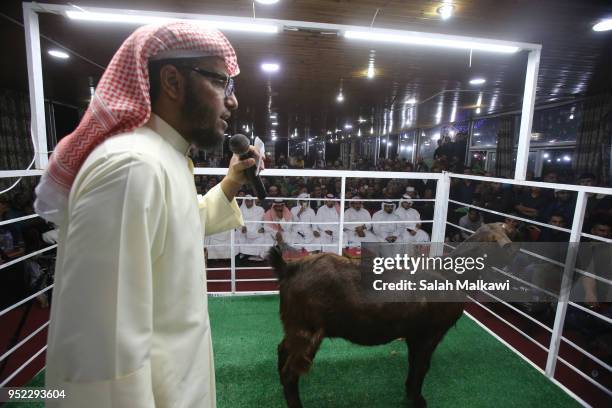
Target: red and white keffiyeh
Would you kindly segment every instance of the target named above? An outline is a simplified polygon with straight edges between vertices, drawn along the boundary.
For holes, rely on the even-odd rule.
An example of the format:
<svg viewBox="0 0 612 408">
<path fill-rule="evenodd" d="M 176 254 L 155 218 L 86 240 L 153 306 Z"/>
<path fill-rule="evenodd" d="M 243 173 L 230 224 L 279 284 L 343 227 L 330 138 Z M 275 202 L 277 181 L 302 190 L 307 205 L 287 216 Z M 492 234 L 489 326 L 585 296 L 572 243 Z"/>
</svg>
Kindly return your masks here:
<svg viewBox="0 0 612 408">
<path fill-rule="evenodd" d="M 145 124 L 150 119 L 151 109 L 148 64 L 150 59 L 215 56 L 224 59 L 227 72 L 231 77 L 236 76 L 239 72 L 235 51 L 225 36 L 218 30 L 201 24 L 182 21 L 141 27 L 128 37 L 113 57 L 102 77 L 88 108 L 76 130 L 61 140 L 50 159 L 49 164 L 36 189 L 37 198 L 35 204 L 36 212 L 44 218 L 57 224 L 61 223 L 67 207 L 69 193 L 73 182 L 80 168 L 92 150 L 102 142 L 111 136 L 130 131 Z"/>
</svg>

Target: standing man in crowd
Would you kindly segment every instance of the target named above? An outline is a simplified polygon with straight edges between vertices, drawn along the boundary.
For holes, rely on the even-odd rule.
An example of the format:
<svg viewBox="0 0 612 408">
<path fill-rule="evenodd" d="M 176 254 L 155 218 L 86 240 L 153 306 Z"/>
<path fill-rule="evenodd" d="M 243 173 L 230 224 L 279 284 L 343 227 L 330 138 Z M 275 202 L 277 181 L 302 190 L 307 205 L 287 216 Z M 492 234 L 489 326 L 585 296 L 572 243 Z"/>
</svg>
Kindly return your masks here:
<svg viewBox="0 0 612 408">
<path fill-rule="evenodd" d="M 233 79 L 239 72 L 235 51 L 224 35 L 214 29 L 182 21 L 139 28 L 124 42 L 111 61 L 101 79 L 89 107 L 77 129 L 59 143 L 37 188 L 36 212 L 61 227 L 47 351 L 46 387 L 64 390 L 67 398 L 47 401 L 47 407 L 104 408 L 216 407 L 215 380 L 210 327 L 207 306 L 203 237 L 240 226 L 243 220 L 234 197 L 246 180 L 243 171 L 255 163 L 254 158 L 242 161 L 233 156 L 226 177 L 203 197 L 196 194 L 189 151 L 192 144 L 208 150 L 222 142 L 232 111 L 237 108 Z"/>
</svg>

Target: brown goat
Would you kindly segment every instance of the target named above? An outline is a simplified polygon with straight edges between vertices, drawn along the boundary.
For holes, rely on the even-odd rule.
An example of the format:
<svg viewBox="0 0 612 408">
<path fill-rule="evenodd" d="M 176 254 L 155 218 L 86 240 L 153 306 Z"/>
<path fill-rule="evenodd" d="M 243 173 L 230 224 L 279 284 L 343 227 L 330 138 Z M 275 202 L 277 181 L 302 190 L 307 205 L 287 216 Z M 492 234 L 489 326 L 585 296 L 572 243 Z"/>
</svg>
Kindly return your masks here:
<svg viewBox="0 0 612 408">
<path fill-rule="evenodd" d="M 461 317 L 464 307 L 464 302 L 415 302 L 371 303 L 364 301 L 360 284 L 361 276 L 359 267 L 344 257 L 332 254 L 317 254 L 286 263 L 279 248 L 271 248 L 268 259 L 279 279 L 280 289 L 280 315 L 285 335 L 278 347 L 278 369 L 287 405 L 291 408 L 302 407 L 298 387 L 299 377 L 308 371 L 324 337 L 340 337 L 357 344 L 370 346 L 384 344 L 403 337 L 408 345 L 409 369 L 405 385 L 408 398 L 419 408 L 427 405 L 421 392 L 424 378 L 429 368 L 433 352 L 448 330 Z M 467 240 L 473 242 L 496 242 L 506 249 L 510 243 L 507 226 L 497 223 L 483 226 Z M 460 246 L 453 253 L 468 255 Z"/>
</svg>

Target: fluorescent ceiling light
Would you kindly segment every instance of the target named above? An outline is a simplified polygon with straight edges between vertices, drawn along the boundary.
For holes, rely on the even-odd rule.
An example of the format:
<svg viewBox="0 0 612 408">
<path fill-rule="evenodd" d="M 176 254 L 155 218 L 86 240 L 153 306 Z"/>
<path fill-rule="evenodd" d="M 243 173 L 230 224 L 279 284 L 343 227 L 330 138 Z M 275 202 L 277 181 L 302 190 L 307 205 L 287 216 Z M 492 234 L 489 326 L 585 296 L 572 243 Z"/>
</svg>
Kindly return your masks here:
<svg viewBox="0 0 612 408">
<path fill-rule="evenodd" d="M 344 101 L 344 97 L 342 93 L 339 93 L 336 99 L 338 102 L 342 102 Z"/>
<path fill-rule="evenodd" d="M 277 126 L 278 124 L 278 122 L 272 122 L 271 125 L 273 126 Z"/>
<path fill-rule="evenodd" d="M 262 63 L 261 66 L 262 70 L 266 72 L 277 72 L 279 69 L 279 64 L 273 63 Z"/>
<path fill-rule="evenodd" d="M 367 77 L 370 79 L 374 78 L 375 74 L 375 71 L 373 65 L 370 65 L 368 68 L 367 73 Z"/>
<path fill-rule="evenodd" d="M 352 129 L 352 125 L 350 124 L 345 124 L 344 127 L 346 129 Z"/>
<path fill-rule="evenodd" d="M 273 25 L 258 24 L 252 23 L 232 21 L 192 19 L 182 19 L 142 14 L 88 12 L 89 11 L 66 11 L 67 17 L 71 19 L 89 21 L 140 24 L 148 24 L 163 23 L 173 21 L 186 21 L 214 27 L 221 30 L 254 32 L 265 33 L 274 33 L 278 32 L 278 27 Z"/>
<path fill-rule="evenodd" d="M 49 50 L 48 53 L 50 55 L 57 58 L 62 59 L 67 59 L 70 57 L 68 53 L 58 50 Z"/>
<path fill-rule="evenodd" d="M 470 84 L 475 85 L 480 85 L 485 83 L 487 81 L 483 78 L 474 78 L 469 81 Z"/>
<path fill-rule="evenodd" d="M 455 7 L 451 4 L 445 4 L 437 9 L 437 13 L 440 15 L 443 20 L 446 20 L 451 17 L 454 11 Z"/>
<path fill-rule="evenodd" d="M 429 35 L 422 33 L 393 34 L 372 29 L 373 30 L 364 30 L 360 31 L 350 30 L 344 32 L 344 36 L 350 39 L 409 44 L 413 45 L 430 46 L 475 50 L 506 53 L 513 53 L 519 51 L 519 47 L 493 43 L 472 41 L 447 38 L 442 38 L 438 35 Z"/>
<path fill-rule="evenodd" d="M 593 26 L 593 30 L 596 31 L 605 31 L 612 30 L 612 18 L 608 18 L 610 19 L 604 19 L 602 20 L 598 23 Z"/>
<path fill-rule="evenodd" d="M 274 4 L 278 2 L 280 0 L 254 0 L 258 3 L 266 5 Z"/>
<path fill-rule="evenodd" d="M 415 98 L 411 98 L 406 101 L 405 100 L 405 104 L 413 105 L 417 102 Z"/>
</svg>

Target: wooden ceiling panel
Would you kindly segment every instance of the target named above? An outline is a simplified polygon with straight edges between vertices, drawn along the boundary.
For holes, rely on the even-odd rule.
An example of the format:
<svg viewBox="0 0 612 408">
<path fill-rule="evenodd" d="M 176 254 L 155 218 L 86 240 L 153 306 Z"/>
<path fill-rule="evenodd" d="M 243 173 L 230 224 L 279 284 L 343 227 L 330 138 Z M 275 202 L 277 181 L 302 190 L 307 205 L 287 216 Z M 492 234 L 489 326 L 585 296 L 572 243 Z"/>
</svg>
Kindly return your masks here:
<svg viewBox="0 0 612 408">
<path fill-rule="evenodd" d="M 376 127 L 381 128 L 385 110 L 394 112 L 394 127 L 407 115 L 404 101 L 415 97 L 420 103 L 411 109 L 416 116 L 410 126 L 430 126 L 454 116 L 456 120 L 473 116 L 480 95 L 482 114 L 521 107 L 527 53 L 500 55 L 474 52 L 470 68 L 468 52 L 460 51 L 361 43 L 319 33 L 285 31 L 275 35 L 227 34 L 237 52 L 242 73 L 237 79 L 237 94 L 240 106 L 234 117 L 234 131 L 246 123 L 255 127 L 257 133 L 268 137 L 271 126 L 268 114 L 270 110 L 278 113 L 278 136 L 285 137 L 299 127 L 299 134 L 321 134 L 357 120 L 360 115 L 368 119 L 375 115 Z M 612 6 L 605 1 L 501 0 L 456 0 L 455 16 L 443 22 L 435 12 L 442 2 L 427 0 L 408 1 L 404 0 L 282 0 L 274 6 L 255 5 L 256 17 L 380 27 L 541 43 L 543 47 L 537 96 L 539 102 L 577 96 L 610 86 L 610 58 L 606 56 L 612 42 L 611 33 L 595 33 L 590 29 L 595 21 L 612 13 Z M 121 43 L 133 30 L 134 26 L 73 22 L 61 16 L 40 15 L 41 33 L 64 45 L 97 64 L 105 66 Z M 100 67 L 74 57 L 67 61 L 54 60 L 45 54 L 43 60 L 46 95 L 63 102 L 81 104 L 89 97 L 88 77 L 99 78 L 103 71 Z M 171 0 L 75 1 L 77 5 L 226 15 L 253 17 L 253 2 L 246 0 Z M 2 23 L 2 32 L 11 56 L 0 63 L 0 86 L 27 88 L 22 28 Z M 15 1 L 2 4 L 2 13 L 21 21 L 21 4 Z M 270 60 L 278 62 L 282 68 L 275 76 L 261 72 L 260 63 Z M 369 80 L 364 76 L 373 49 L 375 53 L 376 78 Z M 488 82 L 481 87 L 472 87 L 468 81 L 475 76 L 484 76 Z M 345 99 L 343 104 L 335 102 L 341 83 Z M 43 51 L 52 44 L 43 39 Z"/>
</svg>

